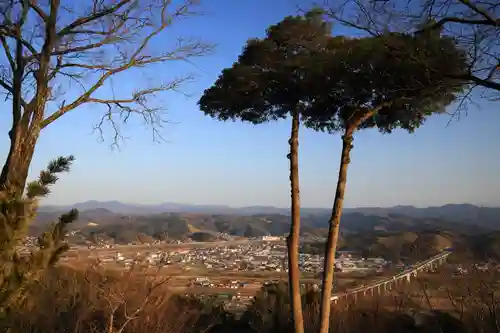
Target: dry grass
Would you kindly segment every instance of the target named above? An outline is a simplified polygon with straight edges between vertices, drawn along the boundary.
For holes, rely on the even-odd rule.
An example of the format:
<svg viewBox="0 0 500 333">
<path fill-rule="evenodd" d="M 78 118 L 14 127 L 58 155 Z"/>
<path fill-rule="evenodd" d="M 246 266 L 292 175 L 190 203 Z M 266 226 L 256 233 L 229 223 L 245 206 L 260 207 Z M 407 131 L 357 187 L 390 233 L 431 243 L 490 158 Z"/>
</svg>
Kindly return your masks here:
<svg viewBox="0 0 500 333">
<path fill-rule="evenodd" d="M 187 224 L 188 230 L 191 233 L 201 232 L 202 230 L 193 226 L 193 225 L 189 223 Z"/>
<path fill-rule="evenodd" d="M 286 285 L 277 293 L 260 291 L 254 304 L 237 320 L 212 303 L 202 303 L 193 299 L 180 298 L 173 293 L 170 279 L 163 274 L 155 274 L 134 269 L 126 272 L 99 269 L 91 267 L 76 269 L 62 265 L 47 272 L 46 276 L 30 289 L 31 294 L 27 301 L 0 324 L 0 331 L 14 333 L 81 333 L 164 333 L 191 332 L 195 333 L 252 332 L 267 333 L 288 332 L 291 328 Z M 482 333 L 499 332 L 498 317 L 500 306 L 497 282 L 500 278 L 499 274 L 475 272 L 469 276 L 453 276 L 445 271 L 440 273 L 423 275 L 411 285 L 401 285 L 389 296 L 359 297 L 356 302 L 349 300 L 333 307 L 331 330 L 336 333 L 397 332 L 453 333 L 460 332 Z M 319 309 L 319 295 L 311 291 L 304 296 L 304 318 L 307 332 L 316 332 Z"/>
<path fill-rule="evenodd" d="M 150 333 L 181 332 L 203 332 L 220 321 L 217 312 L 213 311 L 194 299 L 185 299 L 173 294 L 168 287 L 168 279 L 158 279 L 151 276 L 147 277 L 133 269 L 127 272 L 116 272 L 90 268 L 78 271 L 70 268 L 61 266 L 50 270 L 40 282 L 32 286 L 28 300 L 17 309 L 0 328 L 5 332 L 9 326 L 9 332 L 16 333 L 60 332 L 125 333 L 146 332 Z"/>
<path fill-rule="evenodd" d="M 331 331 L 337 333 L 359 333 L 374 332 L 407 333 L 411 332 L 432 333 L 487 333 L 500 332 L 500 289 L 498 284 L 500 273 L 474 272 L 467 276 L 454 276 L 445 271 L 440 273 L 422 275 L 410 285 L 400 284 L 390 295 L 358 297 L 355 302 L 352 298 L 332 306 Z M 289 314 L 289 306 L 285 300 L 287 290 L 285 286 L 280 300 L 276 300 L 277 296 L 272 293 L 259 303 L 255 309 L 251 309 L 245 320 L 252 326 L 255 332 L 263 333 L 284 332 L 292 330 Z M 317 332 L 319 310 L 318 293 L 310 292 L 306 297 L 303 308 L 306 328 L 306 332 Z"/>
</svg>

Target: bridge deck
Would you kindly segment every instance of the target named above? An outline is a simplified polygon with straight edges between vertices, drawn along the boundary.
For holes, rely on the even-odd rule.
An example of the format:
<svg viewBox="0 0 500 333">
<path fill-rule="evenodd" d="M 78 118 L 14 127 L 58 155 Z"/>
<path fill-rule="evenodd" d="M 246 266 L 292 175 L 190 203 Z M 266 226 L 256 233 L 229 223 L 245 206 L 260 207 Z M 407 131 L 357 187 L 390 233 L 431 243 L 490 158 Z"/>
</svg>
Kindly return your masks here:
<svg viewBox="0 0 500 333">
<path fill-rule="evenodd" d="M 361 292 L 365 292 L 369 290 L 395 282 L 417 272 L 432 263 L 445 258 L 452 253 L 448 251 L 445 251 L 439 254 L 420 262 L 417 263 L 411 267 L 395 275 L 385 279 L 377 281 L 367 286 L 362 286 L 355 288 L 349 290 L 341 293 L 333 294 L 331 299 L 334 300 Z"/>
</svg>

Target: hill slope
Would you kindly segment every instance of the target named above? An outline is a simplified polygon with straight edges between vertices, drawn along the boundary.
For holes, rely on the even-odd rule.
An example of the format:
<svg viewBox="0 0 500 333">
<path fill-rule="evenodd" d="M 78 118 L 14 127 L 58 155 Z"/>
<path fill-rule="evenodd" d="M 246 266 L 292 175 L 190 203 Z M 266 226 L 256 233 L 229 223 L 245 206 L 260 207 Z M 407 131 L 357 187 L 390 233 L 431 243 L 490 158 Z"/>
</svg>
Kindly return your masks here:
<svg viewBox="0 0 500 333">
<path fill-rule="evenodd" d="M 155 205 L 128 204 L 115 201 L 89 201 L 66 206 L 42 206 L 39 212 L 50 213 L 65 211 L 74 208 L 84 211 L 100 209 L 105 209 L 113 213 L 125 215 L 145 215 L 158 214 L 167 212 L 176 213 L 220 214 L 244 216 L 265 215 L 289 215 L 289 209 L 270 206 L 253 206 L 236 208 L 223 205 L 196 205 L 172 203 L 166 203 Z M 450 222 L 459 222 L 465 224 L 477 225 L 486 228 L 500 230 L 500 207 L 481 207 L 469 204 L 450 204 L 442 206 L 419 208 L 413 206 L 373 207 L 345 208 L 343 214 L 357 213 L 368 216 L 388 217 L 393 216 L 405 216 L 413 218 L 438 219 Z M 328 220 L 331 208 L 302 208 L 301 212 L 303 217 L 319 216 L 324 221 Z M 323 222 L 321 226 L 325 227 L 327 222 Z"/>
<path fill-rule="evenodd" d="M 167 213 L 143 215 L 133 215 L 117 214 L 105 209 L 94 209 L 81 212 L 79 220 L 70 225 L 70 229 L 81 230 L 82 235 L 87 238 L 92 238 L 96 235 L 100 235 L 104 238 L 111 238 L 120 243 L 136 240 L 138 234 L 156 239 L 185 239 L 195 233 L 223 233 L 241 237 L 254 237 L 268 235 L 279 236 L 286 235 L 289 231 L 290 216 L 274 214 L 238 215 L 190 213 Z M 344 237 L 353 234 L 371 234 L 388 235 L 402 232 L 419 233 L 426 231 L 437 231 L 448 230 L 465 234 L 475 234 L 484 233 L 489 230 L 460 221 L 451 222 L 447 220 L 435 218 L 416 218 L 407 216 L 390 214 L 386 216 L 366 215 L 359 213 L 347 213 L 342 216 L 341 227 L 341 232 Z M 327 236 L 328 215 L 312 214 L 301 217 L 301 235 L 323 237 Z M 31 230 L 32 234 L 39 234 L 48 223 L 56 220 L 61 212 L 40 212 Z M 392 240 L 388 238 L 380 242 L 390 247 Z"/>
</svg>

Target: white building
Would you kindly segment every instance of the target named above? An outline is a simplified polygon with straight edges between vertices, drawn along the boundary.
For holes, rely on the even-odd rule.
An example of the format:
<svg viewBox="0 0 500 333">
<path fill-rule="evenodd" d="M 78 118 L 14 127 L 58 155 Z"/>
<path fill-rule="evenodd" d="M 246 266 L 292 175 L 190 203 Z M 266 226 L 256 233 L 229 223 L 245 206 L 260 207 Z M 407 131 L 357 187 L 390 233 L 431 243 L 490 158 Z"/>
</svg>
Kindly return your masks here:
<svg viewBox="0 0 500 333">
<path fill-rule="evenodd" d="M 264 241 L 279 241 L 280 239 L 280 237 L 278 236 L 262 236 L 261 240 L 262 239 Z"/>
</svg>

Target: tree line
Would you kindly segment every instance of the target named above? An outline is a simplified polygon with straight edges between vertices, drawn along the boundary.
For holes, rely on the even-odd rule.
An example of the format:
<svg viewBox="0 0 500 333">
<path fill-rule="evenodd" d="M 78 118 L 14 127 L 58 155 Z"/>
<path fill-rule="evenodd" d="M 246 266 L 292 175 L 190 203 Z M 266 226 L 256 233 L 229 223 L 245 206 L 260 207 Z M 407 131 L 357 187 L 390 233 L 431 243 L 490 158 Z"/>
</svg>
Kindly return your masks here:
<svg viewBox="0 0 500 333">
<path fill-rule="evenodd" d="M 299 279 L 298 259 L 300 226 L 299 147 L 299 129 L 304 127 L 341 136 L 342 148 L 337 185 L 330 219 L 322 285 L 320 333 L 328 332 L 334 261 L 351 152 L 356 134 L 362 129 L 375 129 L 386 135 L 399 128 L 413 133 L 431 115 L 444 113 L 446 107 L 478 86 L 498 92 L 498 59 L 497 47 L 477 47 L 498 38 L 498 8 L 457 0 L 463 11 L 439 12 L 422 0 L 426 15 L 423 22 L 412 20 L 410 28 L 400 26 L 392 19 L 389 1 L 357 2 L 345 12 L 354 15 L 354 19 L 336 13 L 335 4 L 323 10 L 313 9 L 301 15 L 287 17 L 267 29 L 265 37 L 248 41 L 236 62 L 229 68 L 224 69 L 212 87 L 206 89 L 198 103 L 202 113 L 221 121 L 236 120 L 257 124 L 291 118 L 289 145 L 291 197 L 291 228 L 287 240 L 289 263 L 289 289 L 295 333 L 304 332 Z M 174 5 L 170 1 L 90 0 L 83 4 L 61 0 L 40 2 L 28 0 L 10 0 L 0 3 L 0 39 L 2 51 L 0 84 L 11 108 L 9 136 L 10 146 L 0 177 L 0 214 L 1 282 L 0 314 L 8 315 L 10 307 L 21 298 L 26 287 L 68 247 L 64 242 L 64 226 L 77 218 L 77 211 L 71 211 L 39 238 L 39 249 L 24 257 L 19 254 L 18 247 L 35 215 L 39 200 L 48 194 L 59 173 L 68 171 L 74 158 L 70 156 L 55 159 L 35 182 L 28 183 L 28 172 L 37 143 L 44 129 L 65 115 L 89 104 L 102 107 L 103 115 L 95 130 L 99 132 L 107 125 L 112 131 L 115 144 L 120 138 L 120 124 L 136 116 L 149 124 L 156 139 L 163 123 L 162 110 L 153 100 L 158 93 L 175 90 L 190 77 L 184 76 L 133 91 L 127 96 L 106 95 L 103 91 L 115 77 L 156 65 L 188 60 L 212 52 L 212 46 L 200 41 L 180 40 L 173 49 L 164 48 L 154 54 L 148 46 L 177 22 L 195 13 L 194 0 Z M 364 31 L 365 37 L 336 36 L 332 32 L 336 21 Z M 475 43 L 467 44 L 465 39 L 443 28 L 453 23 L 469 26 Z M 76 81 L 81 90 L 73 100 L 68 100 L 63 89 Z"/>
</svg>

